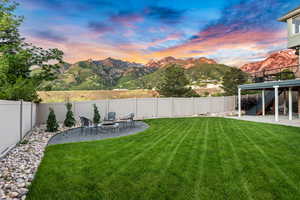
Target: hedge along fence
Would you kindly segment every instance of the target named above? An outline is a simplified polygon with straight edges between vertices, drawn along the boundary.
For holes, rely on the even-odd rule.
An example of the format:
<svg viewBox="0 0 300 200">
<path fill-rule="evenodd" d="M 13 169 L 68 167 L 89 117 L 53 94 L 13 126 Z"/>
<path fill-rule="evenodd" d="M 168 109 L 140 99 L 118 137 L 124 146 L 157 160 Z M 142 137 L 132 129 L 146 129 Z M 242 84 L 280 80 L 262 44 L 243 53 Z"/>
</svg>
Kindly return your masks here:
<svg viewBox="0 0 300 200">
<path fill-rule="evenodd" d="M 235 110 L 236 102 L 236 97 L 232 96 L 226 97 L 214 97 L 180 98 L 144 98 L 122 99 L 103 100 L 79 102 L 72 102 L 72 108 L 75 117 L 78 121 L 80 115 L 93 119 L 93 104 L 97 105 L 102 119 L 109 112 L 116 112 L 117 117 L 123 116 L 131 112 L 135 114 L 135 119 L 161 118 L 166 117 L 179 117 L 192 116 L 210 113 L 217 113 L 230 112 Z M 57 119 L 59 122 L 63 122 L 66 115 L 66 108 L 65 103 L 42 103 L 38 105 L 37 124 L 45 124 L 49 113 L 49 107 L 53 107 Z"/>
<path fill-rule="evenodd" d="M 4 155 L 9 149 L 22 140 L 27 133 L 31 131 L 36 124 L 36 118 L 37 108 L 36 104 L 30 102 L 18 101 L 8 101 L 0 100 L 0 157 Z"/>
</svg>

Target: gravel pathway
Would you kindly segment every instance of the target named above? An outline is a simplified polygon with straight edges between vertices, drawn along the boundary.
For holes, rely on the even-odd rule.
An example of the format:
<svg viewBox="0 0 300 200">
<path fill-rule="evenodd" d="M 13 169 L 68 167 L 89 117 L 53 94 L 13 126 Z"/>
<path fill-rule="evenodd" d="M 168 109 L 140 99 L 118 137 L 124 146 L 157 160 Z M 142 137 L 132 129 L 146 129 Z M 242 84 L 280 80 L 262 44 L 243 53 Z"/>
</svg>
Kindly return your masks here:
<svg viewBox="0 0 300 200">
<path fill-rule="evenodd" d="M 141 121 L 136 121 L 135 123 L 135 127 L 131 128 L 124 128 L 120 127 L 119 131 L 113 132 L 112 131 L 102 132 L 97 131 L 97 129 L 93 128 L 85 128 L 83 129 L 79 128 L 71 129 L 67 131 L 58 134 L 51 138 L 51 139 L 48 144 L 50 145 L 55 144 L 71 143 L 76 142 L 88 141 L 99 140 L 107 138 L 111 138 L 125 136 L 137 133 L 146 130 L 149 126 L 145 123 Z"/>
</svg>

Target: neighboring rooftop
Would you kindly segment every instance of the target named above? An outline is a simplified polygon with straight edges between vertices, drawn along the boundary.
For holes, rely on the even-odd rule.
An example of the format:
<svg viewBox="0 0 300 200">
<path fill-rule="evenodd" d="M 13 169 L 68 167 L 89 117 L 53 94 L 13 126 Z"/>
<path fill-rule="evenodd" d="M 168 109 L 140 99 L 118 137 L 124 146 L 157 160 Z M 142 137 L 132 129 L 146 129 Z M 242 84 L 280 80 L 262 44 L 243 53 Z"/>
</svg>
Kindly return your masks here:
<svg viewBox="0 0 300 200">
<path fill-rule="evenodd" d="M 289 19 L 297 15 L 300 15 L 300 6 L 290 11 L 283 16 L 278 19 L 278 21 L 283 22 L 285 22 Z"/>
<path fill-rule="evenodd" d="M 300 87 L 300 79 L 295 79 L 297 80 L 290 80 L 278 81 L 274 81 L 259 83 L 249 84 L 239 85 L 239 89 L 240 88 L 243 90 L 248 90 L 265 89 L 271 89 L 275 86 L 284 87 Z"/>
</svg>

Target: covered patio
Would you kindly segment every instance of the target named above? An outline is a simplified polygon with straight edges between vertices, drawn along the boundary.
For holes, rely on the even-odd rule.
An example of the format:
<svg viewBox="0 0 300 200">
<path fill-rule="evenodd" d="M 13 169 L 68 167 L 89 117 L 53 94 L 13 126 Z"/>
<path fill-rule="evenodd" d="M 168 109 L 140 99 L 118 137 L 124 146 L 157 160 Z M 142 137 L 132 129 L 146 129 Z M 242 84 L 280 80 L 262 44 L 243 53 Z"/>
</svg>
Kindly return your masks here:
<svg viewBox="0 0 300 200">
<path fill-rule="evenodd" d="M 293 123 L 300 124 L 299 116 L 300 110 L 300 79 L 296 79 L 294 80 L 272 81 L 268 82 L 249 84 L 240 85 L 238 88 L 238 116 L 240 119 L 244 119 L 252 121 L 257 120 L 261 122 L 284 122 L 289 121 Z M 242 116 L 242 91 L 246 90 L 253 90 L 261 92 L 261 112 L 260 117 L 254 116 Z M 285 115 L 281 116 L 279 114 L 279 95 L 283 92 L 284 94 L 288 93 L 287 95 L 283 95 L 284 100 L 283 104 L 284 110 Z M 266 115 L 266 107 L 272 103 L 274 107 L 274 116 Z M 292 94 L 294 90 L 298 93 L 297 98 L 297 108 L 293 108 L 293 101 Z"/>
</svg>

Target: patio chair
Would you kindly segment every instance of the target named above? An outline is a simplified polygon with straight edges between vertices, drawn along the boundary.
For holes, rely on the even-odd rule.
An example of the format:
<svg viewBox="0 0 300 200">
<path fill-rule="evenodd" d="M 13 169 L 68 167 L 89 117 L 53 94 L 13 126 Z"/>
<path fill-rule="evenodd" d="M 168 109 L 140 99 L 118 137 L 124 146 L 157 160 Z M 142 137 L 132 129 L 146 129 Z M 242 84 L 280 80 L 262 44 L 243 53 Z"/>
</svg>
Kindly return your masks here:
<svg viewBox="0 0 300 200">
<path fill-rule="evenodd" d="M 105 121 L 113 122 L 116 121 L 116 113 L 114 112 L 108 112 L 107 117 L 104 118 L 104 122 Z"/>
<path fill-rule="evenodd" d="M 81 116 L 80 115 L 81 130 L 81 134 L 83 133 L 83 129 L 85 128 L 89 128 L 91 132 L 93 130 L 90 128 L 94 127 L 93 122 L 89 119 L 85 117 Z"/>
<path fill-rule="evenodd" d="M 130 113 L 120 118 L 120 121 L 124 123 L 126 126 L 127 129 L 127 126 L 129 123 L 130 127 L 134 127 L 135 126 L 134 115 L 135 117 L 134 113 Z"/>
</svg>

